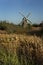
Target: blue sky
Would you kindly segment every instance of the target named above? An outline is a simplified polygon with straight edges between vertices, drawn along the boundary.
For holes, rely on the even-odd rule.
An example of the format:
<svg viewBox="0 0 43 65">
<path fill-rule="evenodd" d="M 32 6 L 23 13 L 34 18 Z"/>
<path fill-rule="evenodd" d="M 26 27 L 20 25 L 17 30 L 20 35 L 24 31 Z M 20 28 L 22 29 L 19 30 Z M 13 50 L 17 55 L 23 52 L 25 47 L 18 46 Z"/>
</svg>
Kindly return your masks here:
<svg viewBox="0 0 43 65">
<path fill-rule="evenodd" d="M 14 23 L 18 23 L 21 22 L 21 21 L 23 17 L 18 13 L 21 12 L 26 16 L 30 11 L 31 15 L 27 18 L 33 22 L 31 23 L 40 23 L 43 19 L 43 0 L 0 0 L 0 20 L 7 20 Z"/>
</svg>

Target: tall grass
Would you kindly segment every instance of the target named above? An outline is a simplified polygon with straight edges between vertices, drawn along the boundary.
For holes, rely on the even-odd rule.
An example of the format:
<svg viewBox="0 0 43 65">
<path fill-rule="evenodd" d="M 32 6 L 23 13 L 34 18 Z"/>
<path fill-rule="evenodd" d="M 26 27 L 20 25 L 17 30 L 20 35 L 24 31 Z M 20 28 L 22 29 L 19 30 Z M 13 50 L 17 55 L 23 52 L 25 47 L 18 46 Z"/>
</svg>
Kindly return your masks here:
<svg viewBox="0 0 43 65">
<path fill-rule="evenodd" d="M 23 36 L 20 36 L 17 38 L 15 37 L 16 39 L 12 40 L 11 36 L 9 35 L 10 36 L 10 39 L 9 42 L 6 41 L 6 36 L 3 37 L 3 36 L 2 37 L 0 36 L 0 40 L 2 38 L 2 40 L 0 41 L 0 65 L 43 65 L 43 53 L 42 52 L 43 52 L 43 46 L 42 46 L 43 45 L 43 41 L 40 38 L 36 37 L 36 38 L 35 37 L 31 38 L 32 36 L 30 36 L 30 38 L 28 37 L 28 39 L 31 39 L 27 41 Z M 8 41 L 9 37 L 7 38 Z M 24 40 L 22 40 L 22 37 Z M 14 35 L 13 38 L 14 38 Z M 4 40 L 4 43 L 3 40 Z M 12 42 L 12 41 L 14 41 Z M 8 36 L 8 35 L 7 35 Z M 26 36 L 25 36 L 26 37 Z M 18 38 L 19 38 L 19 39 Z M 35 38 L 35 39 L 34 39 Z M 17 40 L 18 39 L 18 40 Z M 30 41 L 31 40 L 31 41 Z M 5 41 L 6 41 L 6 42 Z M 40 42 L 40 43 L 39 43 Z"/>
</svg>

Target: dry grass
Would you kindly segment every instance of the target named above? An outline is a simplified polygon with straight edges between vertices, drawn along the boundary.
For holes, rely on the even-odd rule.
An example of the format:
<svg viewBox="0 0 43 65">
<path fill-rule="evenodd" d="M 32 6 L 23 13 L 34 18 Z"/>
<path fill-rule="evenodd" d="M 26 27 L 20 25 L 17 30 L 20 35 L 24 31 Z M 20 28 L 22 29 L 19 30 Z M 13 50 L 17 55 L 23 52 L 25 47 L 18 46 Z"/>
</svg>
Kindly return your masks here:
<svg viewBox="0 0 43 65">
<path fill-rule="evenodd" d="M 25 34 L 23 35 L 22 34 L 0 34 L 0 48 L 1 46 L 5 48 L 7 52 L 10 53 L 13 55 L 13 54 L 16 54 L 18 58 L 18 61 L 20 61 L 20 63 L 22 63 L 22 64 L 19 65 L 23 65 L 23 63 L 25 63 L 25 65 L 27 65 L 27 63 L 30 63 L 30 65 L 32 65 L 31 63 L 33 63 L 34 60 L 34 64 L 39 64 L 39 65 L 43 65 L 43 39 L 34 35 L 34 36 L 28 36 L 28 35 L 25 35 Z M 26 61 L 27 63 L 24 62 Z M 29 62 L 30 60 L 31 62 Z M 13 61 L 15 61 L 13 60 Z M 23 60 L 24 59 L 24 60 Z M 22 61 L 21 61 L 22 60 Z M 29 60 L 29 61 L 28 60 Z M 28 62 L 27 61 L 28 61 Z M 15 65 L 16 65 L 16 64 Z"/>
<path fill-rule="evenodd" d="M 6 34 L 0 34 L 0 43 L 6 46 L 8 45 L 10 47 L 14 46 L 14 50 L 16 46 L 17 47 L 19 44 L 20 46 L 20 41 L 26 43 L 35 44 L 36 48 L 38 44 L 39 45 L 40 45 L 41 50 L 43 50 L 43 39 L 34 35 L 35 36 L 28 36 L 24 34 L 24 35 L 19 34 L 21 35 L 17 34 L 19 35 L 16 34 L 8 34 L 10 35 Z"/>
</svg>

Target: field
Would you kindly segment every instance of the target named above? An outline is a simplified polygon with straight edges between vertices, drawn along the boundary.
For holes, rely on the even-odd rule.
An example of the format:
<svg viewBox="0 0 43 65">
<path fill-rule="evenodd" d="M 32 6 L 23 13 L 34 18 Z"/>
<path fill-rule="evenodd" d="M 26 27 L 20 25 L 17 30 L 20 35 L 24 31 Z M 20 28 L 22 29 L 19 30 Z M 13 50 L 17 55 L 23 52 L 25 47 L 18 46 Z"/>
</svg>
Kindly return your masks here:
<svg viewBox="0 0 43 65">
<path fill-rule="evenodd" d="M 43 65 L 43 36 L 41 37 L 34 35 L 18 34 L 12 33 L 14 34 L 0 34 L 0 65 Z"/>
</svg>

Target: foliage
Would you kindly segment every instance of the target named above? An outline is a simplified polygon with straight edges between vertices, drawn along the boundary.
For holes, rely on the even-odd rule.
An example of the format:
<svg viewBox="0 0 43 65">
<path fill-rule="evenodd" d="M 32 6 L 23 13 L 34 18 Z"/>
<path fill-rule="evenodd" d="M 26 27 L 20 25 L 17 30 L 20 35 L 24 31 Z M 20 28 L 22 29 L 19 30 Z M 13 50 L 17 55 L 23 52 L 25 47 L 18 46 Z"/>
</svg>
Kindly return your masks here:
<svg viewBox="0 0 43 65">
<path fill-rule="evenodd" d="M 0 30 L 4 30 L 8 33 L 13 33 L 14 31 L 14 25 L 11 23 L 9 23 L 5 21 L 0 21 Z"/>
<path fill-rule="evenodd" d="M 28 23 L 28 27 L 24 28 L 23 27 L 19 25 L 15 25 L 15 24 L 4 21 L 0 21 L 0 30 L 4 30 L 8 33 L 25 33 L 31 29 L 31 27 Z"/>
<path fill-rule="evenodd" d="M 34 24 L 31 26 L 36 27 L 40 26 L 38 25 L 40 24 Z"/>
</svg>

